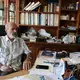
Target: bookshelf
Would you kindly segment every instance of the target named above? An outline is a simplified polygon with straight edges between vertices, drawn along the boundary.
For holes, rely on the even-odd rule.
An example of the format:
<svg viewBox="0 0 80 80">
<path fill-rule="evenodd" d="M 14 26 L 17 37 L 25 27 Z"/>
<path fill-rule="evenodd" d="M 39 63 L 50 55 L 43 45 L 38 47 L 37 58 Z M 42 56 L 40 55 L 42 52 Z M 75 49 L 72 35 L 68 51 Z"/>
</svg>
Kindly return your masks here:
<svg viewBox="0 0 80 80">
<path fill-rule="evenodd" d="M 17 9 L 18 7 L 17 11 L 16 22 L 20 28 L 27 27 L 27 29 L 31 28 L 32 26 L 36 31 L 36 33 L 39 29 L 43 28 L 41 29 L 44 29 L 50 33 L 51 33 L 52 36 L 57 36 L 57 38 L 61 38 L 63 34 L 65 36 L 67 34 L 70 32 L 72 32 L 76 35 L 77 35 L 79 26 L 79 6 L 80 0 L 73 0 L 75 1 L 71 0 L 66 1 L 62 0 L 53 0 L 55 1 L 51 0 L 36 0 L 32 1 L 34 0 L 29 1 L 23 0 L 24 1 L 20 0 L 17 0 Z M 37 3 L 38 1 L 42 4 L 37 8 L 33 10 L 24 10 L 25 6 L 31 2 L 31 3 L 33 2 Z M 78 1 L 78 8 L 76 7 L 77 3 Z M 71 27 L 74 27 L 72 30 Z M 68 19 L 64 19 L 64 17 L 66 18 Z M 64 34 L 65 31 L 65 35 Z"/>
<path fill-rule="evenodd" d="M 16 0 L 0 0 L 0 36 L 2 36 L 6 34 L 5 31 L 5 24 L 8 22 L 16 22 L 16 11 L 17 13 L 16 8 L 17 10 L 16 5 Z"/>
<path fill-rule="evenodd" d="M 4 25 L 4 1 L 2 0 L 0 2 L 0 25 Z"/>
<path fill-rule="evenodd" d="M 80 27 L 79 15 L 80 13 L 79 6 L 78 9 L 68 9 L 64 8 L 69 6 L 67 5 L 70 5 L 72 2 L 75 6 L 74 8 L 76 8 L 76 1 L 77 3 L 78 1 L 80 5 L 80 0 L 66 0 L 68 1 L 62 0 L 17 0 L 16 3 L 16 7 L 17 9 L 16 14 L 17 12 L 16 18 L 16 22 L 21 31 L 21 33 L 23 33 L 27 31 L 32 27 L 36 30 L 37 33 L 39 31 L 37 30 L 44 29 L 50 33 L 51 33 L 52 36 L 57 36 L 58 39 L 62 37 L 62 35 L 65 35 L 69 33 L 70 32 L 75 33 L 76 36 L 78 32 L 78 30 Z M 38 51 L 42 49 L 49 48 L 56 50 L 58 49 L 59 50 L 64 50 L 62 49 L 69 51 L 80 51 L 79 47 L 80 45 L 78 44 L 61 44 L 41 42 L 29 42 L 25 41 L 28 46 L 32 52 L 31 57 L 32 55 L 32 64 L 34 64 L 34 62 L 38 53 Z M 42 4 L 34 10 L 23 10 L 26 5 L 30 2 L 35 2 L 35 3 L 39 1 Z M 56 15 L 58 16 L 56 21 L 55 19 L 54 21 L 54 17 L 51 21 L 51 19 L 47 19 L 47 20 L 43 18 L 45 18 L 45 16 L 45 15 L 50 16 Z M 71 30 L 67 28 L 60 28 L 63 26 L 67 26 L 67 25 L 71 26 L 75 26 L 76 30 Z M 62 14 L 63 15 L 70 15 L 70 19 L 64 20 L 66 19 L 61 19 Z M 57 8 L 56 10 L 54 7 L 53 11 L 51 8 L 48 9 L 49 6 L 52 6 L 53 4 L 54 6 L 57 5 L 56 9 Z M 32 19 L 32 24 L 30 21 L 29 24 L 27 20 L 25 23 L 25 18 L 29 20 L 30 18 Z M 33 22 L 34 21 L 36 20 L 33 17 L 34 17 L 33 15 L 37 16 L 36 21 L 37 20 L 35 25 Z M 25 14 L 27 14 L 26 16 L 30 17 L 29 18 L 29 19 L 25 17 Z M 41 25 L 41 22 L 44 19 L 44 21 L 44 25 L 43 22 Z M 42 20 L 41 19 L 40 16 L 43 15 Z M 74 19 L 71 19 L 71 17 L 74 17 Z M 47 11 L 50 10 L 52 11 Z M 53 24 L 56 23 L 55 25 Z M 21 21 L 22 19 L 22 23 Z M 40 20 L 41 20 L 41 21 L 38 21 Z M 32 15 L 32 18 L 31 16 Z"/>
<path fill-rule="evenodd" d="M 80 11 L 79 13 L 79 30 L 80 28 Z M 80 10 L 80 9 L 79 8 L 79 10 Z"/>
<path fill-rule="evenodd" d="M 79 14 L 80 10 L 79 9 L 80 7 L 79 6 L 80 0 L 73 0 L 75 1 L 71 0 L 66 0 L 68 1 L 61 0 L 61 6 L 60 13 L 61 11 L 60 20 L 60 24 L 59 28 L 60 26 L 59 37 L 60 37 L 64 35 L 64 36 L 69 33 L 70 33 L 70 32 L 75 34 L 76 36 L 78 32 L 79 27 L 78 29 L 79 25 Z M 64 33 L 65 31 L 65 35 Z"/>
<path fill-rule="evenodd" d="M 30 1 L 28 2 L 25 0 L 23 2 L 19 0 L 17 1 L 17 3 L 18 4 L 17 7 L 19 7 L 19 16 L 17 16 L 17 20 L 16 20 L 19 27 L 22 27 L 23 28 L 23 27 L 27 27 L 29 29 L 29 28 L 34 27 L 35 30 L 36 30 L 36 33 L 40 29 L 42 28 L 42 29 L 45 29 L 47 32 L 51 33 L 52 36 L 58 36 L 58 27 L 59 27 L 59 5 L 60 5 L 60 2 L 58 0 L 56 0 L 56 2 L 48 2 L 48 0 L 46 1 L 45 0 L 39 0 L 40 3 L 42 4 L 39 7 L 33 10 L 23 10 L 24 8 Z M 38 2 L 38 0 L 35 0 L 30 2 L 35 2 L 36 3 Z M 24 7 L 23 6 L 21 7 L 20 4 L 22 5 L 22 3 L 24 3 L 23 5 L 24 5 Z M 52 5 L 52 10 L 49 9 L 51 8 Z M 55 8 L 53 8 L 53 5 Z M 25 1 L 26 3 L 24 3 Z M 23 9 L 22 8 L 23 7 Z M 57 8 L 55 9 L 55 8 Z M 22 3 L 21 3 L 22 2 Z M 19 4 L 20 3 L 20 4 Z M 57 19 L 57 20 L 56 20 Z M 53 21 L 54 20 L 54 21 Z"/>
<path fill-rule="evenodd" d="M 3 13 L 4 19 L 3 17 L 4 21 L 4 24 L 8 22 L 16 22 L 16 8 L 17 10 L 16 5 L 16 0 L 0 0 L 3 1 L 3 8 L 4 12 Z"/>
</svg>

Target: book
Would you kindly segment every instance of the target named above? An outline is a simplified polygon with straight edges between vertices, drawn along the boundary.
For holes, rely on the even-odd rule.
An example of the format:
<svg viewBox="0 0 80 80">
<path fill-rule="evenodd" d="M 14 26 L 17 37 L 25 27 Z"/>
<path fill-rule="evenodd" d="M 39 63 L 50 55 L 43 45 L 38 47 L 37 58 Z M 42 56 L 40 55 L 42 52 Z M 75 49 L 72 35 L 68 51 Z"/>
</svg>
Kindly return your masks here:
<svg viewBox="0 0 80 80">
<path fill-rule="evenodd" d="M 50 2 L 48 5 L 48 11 L 49 13 L 51 9 L 50 8 Z"/>
<path fill-rule="evenodd" d="M 20 24 L 24 24 L 25 21 L 23 20 L 25 20 L 24 17 L 24 15 L 26 14 L 22 13 L 20 15 Z"/>
<path fill-rule="evenodd" d="M 2 0 L 0 0 L 0 9 L 4 9 L 4 4 Z"/>
<path fill-rule="evenodd" d="M 54 24 L 54 14 L 50 14 L 50 26 L 53 26 Z"/>
<path fill-rule="evenodd" d="M 34 21 L 35 23 L 34 18 L 34 13 L 32 11 L 30 15 L 31 16 L 30 19 L 30 24 L 33 25 L 34 25 Z"/>
<path fill-rule="evenodd" d="M 31 10 L 31 9 L 35 3 L 33 2 L 26 8 L 24 9 L 27 10 Z"/>
<path fill-rule="evenodd" d="M 28 12 L 27 11 L 25 14 L 24 20 L 26 25 L 30 24 L 29 23 L 28 15 L 29 16 Z"/>
<path fill-rule="evenodd" d="M 30 3 L 32 2 L 28 3 L 28 5 L 22 10 L 31 10 L 31 11 L 35 9 L 42 4 L 38 1 L 38 2 L 35 3 L 35 2 Z"/>
<path fill-rule="evenodd" d="M 50 14 L 48 14 L 48 21 L 47 25 L 50 26 L 50 20 L 51 22 L 50 18 Z"/>
<path fill-rule="evenodd" d="M 32 6 L 31 10 L 33 10 L 37 8 L 37 7 L 41 5 L 41 3 L 39 1 L 37 2 Z"/>
<path fill-rule="evenodd" d="M 25 6 L 23 10 L 27 9 L 27 6 L 28 8 L 31 4 L 31 2 L 29 2 L 26 6 L 26 8 Z"/>
<path fill-rule="evenodd" d="M 48 6 L 43 6 L 43 12 L 48 12 Z"/>
<path fill-rule="evenodd" d="M 4 11 L 0 10 L 0 25 L 3 25 L 3 21 L 4 17 L 3 12 Z"/>
<path fill-rule="evenodd" d="M 39 25 L 39 15 L 40 14 L 36 13 L 34 15 L 34 25 Z"/>
<path fill-rule="evenodd" d="M 53 3 L 50 3 L 50 12 L 53 12 Z"/>
<path fill-rule="evenodd" d="M 54 26 L 58 26 L 58 22 L 59 16 L 58 14 L 54 14 Z"/>
<path fill-rule="evenodd" d="M 41 19 L 40 17 L 41 24 L 39 24 L 45 26 L 46 24 L 46 14 L 42 13 L 41 14 Z"/>
</svg>

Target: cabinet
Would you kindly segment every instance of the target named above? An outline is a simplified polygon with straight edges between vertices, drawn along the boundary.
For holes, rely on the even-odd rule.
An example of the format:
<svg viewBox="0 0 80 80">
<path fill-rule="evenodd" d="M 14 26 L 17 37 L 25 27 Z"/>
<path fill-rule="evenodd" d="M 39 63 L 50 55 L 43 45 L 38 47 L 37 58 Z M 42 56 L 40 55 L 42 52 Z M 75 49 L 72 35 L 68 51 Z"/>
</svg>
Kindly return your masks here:
<svg viewBox="0 0 80 80">
<path fill-rule="evenodd" d="M 16 22 L 16 15 L 17 11 L 16 4 L 17 6 L 16 1 L 17 0 L 4 0 L 5 10 L 6 8 L 5 13 L 6 11 L 5 16 L 6 14 L 5 19 L 5 23 L 8 22 Z"/>
<path fill-rule="evenodd" d="M 4 1 L 2 0 L 0 2 L 0 25 L 3 25 L 4 23 Z"/>
<path fill-rule="evenodd" d="M 80 21 L 79 16 L 80 12 L 79 8 L 80 10 L 79 4 L 80 6 L 80 0 L 66 0 L 68 1 L 62 0 L 26 0 L 28 1 L 24 0 L 17 0 L 16 3 L 17 12 L 16 21 L 17 24 L 21 30 L 22 33 L 27 31 L 28 30 L 32 27 L 38 32 L 38 30 L 43 29 L 44 29 L 50 33 L 51 33 L 52 36 L 57 36 L 57 38 L 61 38 L 64 35 L 69 34 L 67 33 L 72 32 L 76 35 L 78 32 L 79 27 L 80 23 Z M 27 46 L 28 45 L 32 52 L 31 57 L 32 55 L 32 62 L 34 65 L 34 62 L 38 53 L 39 50 L 43 49 L 48 48 L 56 50 L 60 50 L 75 51 L 80 51 L 79 49 L 80 45 L 76 44 L 59 44 L 51 43 L 35 42 L 26 42 Z M 34 2 L 36 3 L 37 2 L 40 1 L 41 5 L 42 6 L 40 6 L 34 10 L 30 10 L 32 11 L 28 10 L 26 10 L 28 11 L 24 10 L 24 8 L 30 1 L 31 3 Z M 72 27 L 74 27 L 75 30 L 69 30 L 71 29 L 68 29 Z M 34 24 L 33 21 L 35 21 L 35 19 L 33 17 L 35 17 L 36 15 L 36 21 Z M 46 14 L 48 16 L 46 17 L 48 18 L 44 19 Z M 78 8 L 77 5 L 77 1 L 78 3 Z M 40 17 L 43 15 L 44 17 Z M 55 16 L 56 14 L 56 18 L 54 18 Z M 65 20 L 66 15 L 67 17 Z M 54 7 L 49 7 L 52 6 Z M 31 22 L 30 20 L 31 18 Z M 32 15 L 32 18 L 31 16 Z M 61 18 L 62 17 L 64 18 Z"/>
<path fill-rule="evenodd" d="M 55 44 L 49 43 L 45 43 L 41 42 L 43 43 L 38 42 L 34 43 L 36 42 L 30 42 L 32 43 L 26 42 L 27 46 L 28 45 L 32 52 L 31 57 L 33 58 L 31 59 L 32 65 L 33 65 L 40 50 L 51 50 L 55 51 L 53 50 L 60 51 L 64 50 L 70 52 L 68 53 L 73 52 L 77 52 L 75 51 L 79 52 L 80 50 L 80 45 L 78 44 L 59 44 L 53 43 Z"/>
<path fill-rule="evenodd" d="M 78 33 L 79 25 L 79 14 L 80 10 L 79 9 L 80 7 L 79 6 L 80 0 L 76 0 L 72 1 L 74 0 L 70 0 L 64 1 L 66 0 L 61 0 L 61 4 L 60 13 L 60 30 L 59 37 L 62 37 L 60 36 L 65 35 L 71 32 L 72 33 L 74 33 L 76 35 Z"/>
<path fill-rule="evenodd" d="M 79 13 L 79 30 L 80 28 L 80 11 Z M 79 10 L 80 10 L 80 9 L 79 8 Z"/>
<path fill-rule="evenodd" d="M 38 30 L 42 29 L 41 28 L 46 30 L 47 32 L 51 33 L 52 36 L 57 36 L 58 38 L 58 34 L 59 22 L 59 11 L 60 1 L 58 0 L 50 1 L 49 3 L 49 0 L 45 1 L 47 0 L 39 0 L 39 1 L 40 3 L 42 5 L 37 8 L 33 10 L 28 10 L 30 11 L 26 10 L 28 11 L 23 10 L 23 8 L 31 1 L 28 1 L 28 3 L 27 2 L 26 0 L 20 1 L 22 0 L 17 0 L 18 6 L 16 7 L 19 7 L 19 16 L 17 16 L 17 22 L 20 28 L 21 27 L 24 28 L 22 27 L 27 27 L 27 29 L 31 28 L 32 26 L 38 33 Z M 30 2 L 33 2 L 37 3 L 38 1 L 38 0 L 35 0 Z"/>
<path fill-rule="evenodd" d="M 16 22 L 16 8 L 17 10 L 16 5 L 16 0 L 0 0 L 0 25 L 5 25 L 5 23 L 10 22 Z"/>
<path fill-rule="evenodd" d="M 61 38 L 61 37 L 66 35 L 67 34 L 71 32 L 75 34 L 76 35 L 77 35 L 79 27 L 79 22 L 80 24 L 79 17 L 80 9 L 79 11 L 80 0 L 73 0 L 75 1 L 71 0 L 66 1 L 64 0 L 53 0 L 55 1 L 51 0 L 33 0 L 35 1 L 31 0 L 29 1 L 23 0 L 17 0 L 17 11 L 16 22 L 21 29 L 22 31 L 22 28 L 25 28 L 23 32 L 25 32 L 25 31 L 30 29 L 32 26 L 36 31 L 37 32 L 39 31 L 37 30 L 44 29 L 48 32 L 53 36 L 57 36 L 57 38 Z M 37 8 L 33 10 L 24 10 L 25 6 L 29 4 L 31 1 L 31 3 L 35 2 L 35 3 L 39 1 L 41 4 L 42 5 Z"/>
</svg>

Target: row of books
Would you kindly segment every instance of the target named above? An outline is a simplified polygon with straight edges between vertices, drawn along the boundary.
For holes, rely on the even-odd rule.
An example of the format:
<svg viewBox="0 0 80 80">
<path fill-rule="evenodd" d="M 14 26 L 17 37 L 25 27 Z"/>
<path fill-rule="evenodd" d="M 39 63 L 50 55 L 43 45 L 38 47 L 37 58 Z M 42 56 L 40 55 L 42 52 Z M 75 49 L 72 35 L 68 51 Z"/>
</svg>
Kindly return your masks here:
<svg viewBox="0 0 80 80">
<path fill-rule="evenodd" d="M 52 14 L 38 13 L 32 13 L 34 12 L 28 13 L 29 12 L 23 13 L 23 11 L 20 15 L 20 24 L 31 25 L 38 25 L 47 26 L 45 25 L 50 26 L 58 26 L 58 21 L 59 19 L 58 20 L 59 16 L 58 14 Z"/>
<path fill-rule="evenodd" d="M 3 25 L 4 23 L 4 11 L 2 10 L 0 10 L 0 25 Z"/>
<path fill-rule="evenodd" d="M 15 12 L 9 12 L 9 21 L 11 22 L 15 22 Z"/>
<path fill-rule="evenodd" d="M 4 5 L 3 0 L 0 0 L 0 9 L 4 9 Z"/>
<path fill-rule="evenodd" d="M 43 12 L 59 12 L 59 5 L 56 3 L 48 3 L 47 5 L 43 6 Z"/>
<path fill-rule="evenodd" d="M 11 3 L 9 7 L 10 12 L 11 11 L 15 11 L 15 4 L 13 3 Z"/>
<path fill-rule="evenodd" d="M 44 11 L 42 12 L 59 12 L 59 4 L 57 3 L 48 3 L 48 4 L 44 6 L 44 4 L 42 8 L 41 6 L 42 9 L 40 9 Z M 26 6 L 26 8 L 25 6 L 23 10 L 30 11 L 31 11 L 40 6 L 41 4 L 39 1 L 38 2 L 34 3 L 36 2 L 29 2 Z"/>
<path fill-rule="evenodd" d="M 36 8 L 42 4 L 38 1 L 39 2 L 30 2 L 25 6 L 23 10 L 31 11 L 35 9 Z"/>
</svg>

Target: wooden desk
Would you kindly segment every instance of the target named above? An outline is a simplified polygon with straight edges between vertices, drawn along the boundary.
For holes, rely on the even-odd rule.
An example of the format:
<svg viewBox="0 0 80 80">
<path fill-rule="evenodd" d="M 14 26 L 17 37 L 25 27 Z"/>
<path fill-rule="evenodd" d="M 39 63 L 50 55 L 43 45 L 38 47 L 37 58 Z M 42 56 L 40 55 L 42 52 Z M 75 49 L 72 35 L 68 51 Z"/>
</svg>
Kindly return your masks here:
<svg viewBox="0 0 80 80">
<path fill-rule="evenodd" d="M 0 80 L 6 80 L 10 78 L 13 78 L 14 77 L 23 75 L 28 74 L 28 71 L 24 70 L 22 70 L 17 72 L 4 76 L 0 76 Z"/>
<path fill-rule="evenodd" d="M 33 66 L 37 57 L 38 54 L 40 50 L 45 50 L 46 49 L 56 51 L 60 51 L 64 50 L 70 52 L 80 52 L 80 44 L 63 44 L 55 43 L 51 43 L 37 42 L 28 42 L 26 41 L 27 46 L 28 46 L 32 53 L 31 52 L 31 56 L 32 60 L 31 58 L 32 66 Z M 35 56 L 34 57 L 34 55 L 35 55 Z"/>
</svg>

